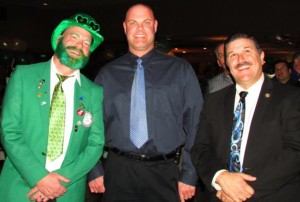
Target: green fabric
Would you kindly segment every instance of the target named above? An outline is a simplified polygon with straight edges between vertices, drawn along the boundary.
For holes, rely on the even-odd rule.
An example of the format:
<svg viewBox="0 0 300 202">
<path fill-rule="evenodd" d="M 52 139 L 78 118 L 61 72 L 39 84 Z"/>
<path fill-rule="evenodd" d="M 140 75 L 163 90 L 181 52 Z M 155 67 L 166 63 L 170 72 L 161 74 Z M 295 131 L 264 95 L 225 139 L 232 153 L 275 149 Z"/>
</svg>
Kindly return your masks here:
<svg viewBox="0 0 300 202">
<path fill-rule="evenodd" d="M 51 44 L 54 51 L 56 50 L 58 37 L 68 28 L 74 26 L 78 26 L 85 29 L 86 30 L 91 34 L 93 39 L 93 43 L 91 45 L 90 51 L 92 52 L 102 43 L 104 39 L 102 35 L 100 33 L 100 25 L 96 22 L 94 18 L 89 15 L 82 13 L 77 13 L 69 18 L 62 21 L 60 23 L 54 30 L 51 37 Z"/>
<path fill-rule="evenodd" d="M 50 100 L 50 61 L 26 66 L 18 66 L 9 81 L 3 103 L 1 122 L 1 140 L 7 155 L 0 177 L 0 197 L 1 201 L 10 202 L 25 202 L 29 201 L 26 195 L 29 191 L 39 181 L 48 174 L 45 166 L 49 126 Z M 103 114 L 102 109 L 103 89 L 92 82 L 81 74 L 81 85 L 75 82 L 74 92 L 73 129 L 70 136 L 69 145 L 66 155 L 61 168 L 55 171 L 69 179 L 71 182 L 66 185 L 67 191 L 64 195 L 58 198 L 56 202 L 84 202 L 84 191 L 86 187 L 86 174 L 92 169 L 99 159 L 102 154 L 104 139 Z M 84 113 L 88 112 L 92 114 L 93 120 L 92 124 L 89 128 L 77 123 L 83 122 L 84 116 L 78 116 L 77 111 L 82 106 L 84 106 Z"/>
</svg>

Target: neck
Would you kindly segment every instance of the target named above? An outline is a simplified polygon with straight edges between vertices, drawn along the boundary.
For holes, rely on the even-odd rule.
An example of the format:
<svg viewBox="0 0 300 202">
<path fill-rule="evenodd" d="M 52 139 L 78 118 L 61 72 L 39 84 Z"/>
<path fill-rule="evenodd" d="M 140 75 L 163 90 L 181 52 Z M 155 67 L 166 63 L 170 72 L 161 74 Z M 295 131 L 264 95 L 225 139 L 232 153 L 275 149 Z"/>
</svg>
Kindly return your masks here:
<svg viewBox="0 0 300 202">
<path fill-rule="evenodd" d="M 294 68 L 294 70 L 298 73 L 300 73 L 300 65 L 295 65 Z"/>
<path fill-rule="evenodd" d="M 284 84 L 288 83 L 289 79 L 284 79 L 286 80 L 280 80 L 280 82 Z"/>
<path fill-rule="evenodd" d="M 227 77 L 230 77 L 230 72 L 229 71 L 225 69 L 224 72 Z"/>
<path fill-rule="evenodd" d="M 153 47 L 151 47 L 145 50 L 136 50 L 132 48 L 129 47 L 129 51 L 133 54 L 139 57 L 141 57 L 145 55 L 154 49 L 154 45 Z"/>
<path fill-rule="evenodd" d="M 72 69 L 62 64 L 56 56 L 54 54 L 53 60 L 57 70 L 61 75 L 68 76 L 72 74 L 75 70 Z"/>
</svg>

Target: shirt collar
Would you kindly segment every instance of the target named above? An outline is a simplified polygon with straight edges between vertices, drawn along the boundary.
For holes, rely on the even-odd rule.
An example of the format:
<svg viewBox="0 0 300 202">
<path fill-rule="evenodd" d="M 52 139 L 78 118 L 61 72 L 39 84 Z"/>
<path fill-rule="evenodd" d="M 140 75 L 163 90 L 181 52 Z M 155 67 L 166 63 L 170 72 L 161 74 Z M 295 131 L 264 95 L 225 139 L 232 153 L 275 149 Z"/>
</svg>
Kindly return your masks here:
<svg viewBox="0 0 300 202">
<path fill-rule="evenodd" d="M 75 78 L 80 86 L 81 86 L 80 71 L 81 70 L 76 69 L 78 70 L 76 70 L 70 75 L 68 76 L 73 76 L 74 78 L 74 80 Z M 58 71 L 53 59 L 53 56 L 51 59 L 51 71 L 50 73 L 51 75 L 60 74 Z"/>
<path fill-rule="evenodd" d="M 262 74 L 259 80 L 255 83 L 249 88 L 247 90 L 243 89 L 240 85 L 236 84 L 236 89 L 237 93 L 241 92 L 242 91 L 247 91 L 249 93 L 253 93 L 251 92 L 257 93 L 257 91 L 259 95 L 259 93 L 264 81 L 264 74 Z"/>
<path fill-rule="evenodd" d="M 139 57 L 135 55 L 129 51 L 130 57 L 130 61 L 131 59 L 132 64 L 136 65 L 137 64 L 136 60 L 139 58 L 141 58 L 143 67 L 146 68 L 147 65 L 151 58 L 155 53 L 155 49 L 154 48 L 146 54 L 141 57 Z"/>
</svg>

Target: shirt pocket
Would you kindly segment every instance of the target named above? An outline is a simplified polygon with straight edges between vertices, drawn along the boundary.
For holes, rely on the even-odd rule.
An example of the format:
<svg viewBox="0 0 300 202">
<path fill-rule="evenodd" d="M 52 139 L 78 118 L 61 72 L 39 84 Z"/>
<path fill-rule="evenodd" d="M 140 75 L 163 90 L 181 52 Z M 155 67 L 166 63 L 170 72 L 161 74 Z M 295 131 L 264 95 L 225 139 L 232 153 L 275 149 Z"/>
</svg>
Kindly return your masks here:
<svg viewBox="0 0 300 202">
<path fill-rule="evenodd" d="M 154 106 L 153 108 L 155 112 L 162 113 L 173 113 L 175 109 L 176 111 L 179 110 L 180 106 L 181 106 L 180 99 L 180 95 L 179 90 L 177 87 L 169 86 L 156 86 L 155 88 L 154 86 L 154 91 L 153 102 Z"/>
</svg>

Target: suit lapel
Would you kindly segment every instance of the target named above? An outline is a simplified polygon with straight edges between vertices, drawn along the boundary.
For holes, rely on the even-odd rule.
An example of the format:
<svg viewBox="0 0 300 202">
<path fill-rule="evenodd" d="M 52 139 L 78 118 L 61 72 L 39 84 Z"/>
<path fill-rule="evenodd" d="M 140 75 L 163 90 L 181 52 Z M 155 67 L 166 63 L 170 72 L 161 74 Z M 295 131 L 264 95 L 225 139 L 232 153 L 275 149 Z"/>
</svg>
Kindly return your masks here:
<svg viewBox="0 0 300 202">
<path fill-rule="evenodd" d="M 45 130 L 45 134 L 48 134 L 49 122 L 50 102 L 50 61 L 42 64 L 44 65 L 42 67 L 41 65 L 41 70 L 40 74 L 35 82 L 36 82 L 37 90 L 37 95 L 40 108 L 40 116 L 43 127 Z"/>
<path fill-rule="evenodd" d="M 264 82 L 261 89 L 260 93 L 255 110 L 252 120 L 248 138 L 247 145 L 245 153 L 244 167 L 248 168 L 247 167 L 248 163 L 247 158 L 248 160 L 247 155 L 254 155 L 256 154 L 251 154 L 246 151 L 251 150 L 251 146 L 256 144 L 255 141 L 257 139 L 256 136 L 261 134 L 260 130 L 261 124 L 263 121 L 264 115 L 266 112 L 267 107 L 271 97 L 272 97 L 272 89 L 273 85 L 271 80 L 265 76 Z"/>
<path fill-rule="evenodd" d="M 88 95 L 89 89 L 88 91 L 86 83 L 82 75 L 81 76 L 81 85 L 79 85 L 78 81 L 75 81 L 74 94 L 74 98 L 73 121 L 73 125 L 69 144 L 73 144 L 77 141 L 73 142 L 74 138 L 84 131 L 84 130 L 81 129 L 83 123 L 83 119 L 85 115 L 88 105 L 89 93 Z"/>
<path fill-rule="evenodd" d="M 230 120 L 230 123 L 226 121 L 223 121 L 225 134 L 226 134 L 224 138 L 225 138 L 223 142 L 226 152 L 223 151 L 226 156 L 226 160 L 227 158 L 229 161 L 230 151 L 231 135 L 232 131 L 234 106 L 235 96 L 236 90 L 235 85 L 232 85 L 226 94 L 224 105 L 224 110 L 225 108 L 224 115 L 224 119 L 222 120 Z"/>
</svg>

